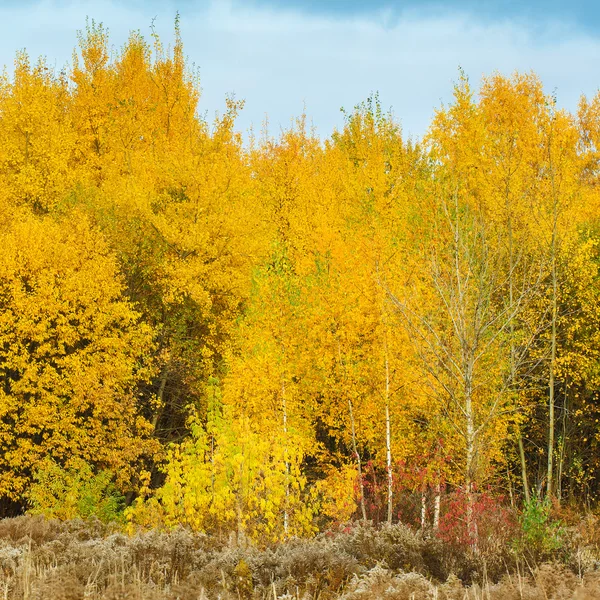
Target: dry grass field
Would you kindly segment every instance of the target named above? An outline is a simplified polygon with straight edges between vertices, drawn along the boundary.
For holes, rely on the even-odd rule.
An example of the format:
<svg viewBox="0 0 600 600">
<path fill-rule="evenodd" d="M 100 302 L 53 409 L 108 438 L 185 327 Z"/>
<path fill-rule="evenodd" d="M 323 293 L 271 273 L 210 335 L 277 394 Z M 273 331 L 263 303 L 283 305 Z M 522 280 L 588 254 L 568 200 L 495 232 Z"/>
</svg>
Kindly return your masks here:
<svg viewBox="0 0 600 600">
<path fill-rule="evenodd" d="M 561 555 L 562 562 L 533 563 L 525 559 L 517 560 L 511 552 L 501 548 L 475 553 L 458 551 L 434 538 L 416 533 L 401 525 L 378 529 L 368 525 L 358 525 L 322 534 L 311 540 L 294 540 L 264 548 L 240 544 L 179 529 L 171 532 L 152 531 L 128 536 L 115 527 L 96 522 L 46 520 L 40 517 L 25 516 L 0 521 L 0 598 L 15 600 L 156 600 L 328 599 L 365 600 L 384 598 L 396 600 L 564 600 L 568 599 L 589 600 L 600 598 L 600 571 L 593 551 L 580 546 Z"/>
</svg>

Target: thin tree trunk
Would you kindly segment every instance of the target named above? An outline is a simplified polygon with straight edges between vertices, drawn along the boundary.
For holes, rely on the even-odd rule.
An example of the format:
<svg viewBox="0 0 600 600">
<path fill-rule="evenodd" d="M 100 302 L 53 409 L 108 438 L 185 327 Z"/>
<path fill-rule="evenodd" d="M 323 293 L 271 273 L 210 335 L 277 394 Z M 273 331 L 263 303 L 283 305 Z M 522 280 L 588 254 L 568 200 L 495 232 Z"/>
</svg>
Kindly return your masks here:
<svg viewBox="0 0 600 600">
<path fill-rule="evenodd" d="M 384 358 L 385 380 L 384 394 L 385 410 L 386 432 L 386 467 L 388 494 L 387 495 L 387 521 L 390 525 L 393 520 L 393 476 L 392 461 L 391 438 L 390 392 L 390 369 L 389 358 L 388 335 L 385 301 L 383 301 L 381 308 L 381 323 L 383 326 L 383 342 Z M 377 261 L 376 270 L 379 278 L 379 264 Z"/>
<path fill-rule="evenodd" d="M 244 483 L 244 460 L 243 457 L 239 467 L 239 485 L 237 490 L 236 499 L 237 540 L 238 546 L 242 545 L 244 537 L 243 512 L 242 502 Z M 244 455 L 244 450 L 242 447 L 242 458 Z"/>
<path fill-rule="evenodd" d="M 357 469 L 359 484 L 360 503 L 361 513 L 363 521 L 367 521 L 364 493 L 364 486 L 362 470 L 362 461 L 357 447 L 355 421 L 354 417 L 352 399 L 348 393 L 348 407 L 351 425 L 351 431 L 353 451 L 357 465 Z M 343 370 L 344 377 L 344 381 L 347 381 L 345 370 L 345 366 L 342 360 L 340 344 L 338 339 L 338 357 L 340 366 Z"/>
<path fill-rule="evenodd" d="M 243 525 L 242 512 L 241 501 L 241 497 L 238 497 L 236 501 L 237 528 L 237 542 L 238 546 L 241 546 L 243 541 L 244 536 Z M 241 490 L 240 493 L 241 496 Z"/>
<path fill-rule="evenodd" d="M 161 415 L 162 415 L 163 405 L 164 392 L 165 390 L 169 372 L 169 365 L 166 365 L 162 373 L 158 393 L 157 395 L 158 399 L 158 406 L 152 420 L 152 426 L 153 432 L 156 431 L 156 428 Z"/>
<path fill-rule="evenodd" d="M 526 503 L 530 503 L 530 493 L 527 475 L 526 459 L 525 456 L 523 440 L 521 433 L 519 431 L 519 436 L 518 440 L 520 457 L 522 476 L 522 480 L 525 498 Z"/>
<path fill-rule="evenodd" d="M 555 378 L 557 342 L 558 296 L 557 253 L 558 247 L 558 201 L 552 157 L 552 136 L 551 134 L 548 148 L 553 207 L 552 217 L 551 258 L 552 298 L 551 337 L 551 350 L 548 385 L 549 389 L 549 418 L 547 485 L 547 497 L 551 496 L 554 488 L 553 467 L 555 440 Z"/>
<path fill-rule="evenodd" d="M 385 336 L 385 407 L 386 429 L 386 463 L 388 490 L 387 505 L 387 522 L 391 525 L 393 514 L 393 479 L 392 464 L 391 441 L 390 397 L 390 382 L 389 361 L 387 339 L 387 330 Z"/>
<path fill-rule="evenodd" d="M 509 302 L 511 307 L 514 306 L 514 271 L 515 267 L 513 237 L 512 218 L 510 203 L 510 183 L 507 181 L 505 196 L 506 202 L 509 249 Z M 521 430 L 519 430 L 518 440 L 520 461 L 521 465 L 522 484 L 526 502 L 528 503 L 530 499 L 527 471 L 527 466 L 522 434 Z M 509 328 L 510 332 L 510 383 L 511 391 L 515 392 L 516 375 L 514 329 L 514 319 L 511 319 Z"/>
<path fill-rule="evenodd" d="M 284 531 L 286 538 L 288 534 L 289 524 L 289 516 L 288 512 L 290 491 L 289 487 L 290 467 L 288 456 L 287 442 L 288 432 L 288 424 L 287 405 L 285 381 L 285 376 L 282 376 L 281 389 L 282 402 L 283 420 L 284 444 L 284 454 L 286 478 L 285 487 L 284 527 Z"/>
<path fill-rule="evenodd" d="M 554 201 L 554 220 L 551 247 L 552 275 L 552 306 L 551 329 L 551 351 L 549 371 L 549 380 L 548 384 L 549 392 L 549 422 L 547 480 L 547 488 L 546 493 L 549 498 L 552 494 L 554 485 L 553 476 L 553 464 L 555 440 L 555 371 L 557 339 L 557 299 L 558 289 L 556 259 L 556 221 L 557 217 L 556 212 L 556 198 Z"/>
<path fill-rule="evenodd" d="M 563 472 L 566 450 L 567 412 L 568 408 L 567 404 L 568 400 L 566 389 L 565 390 L 563 407 L 562 426 L 562 433 L 560 449 L 557 482 L 557 497 L 560 502 L 562 499 L 562 486 Z"/>
<path fill-rule="evenodd" d="M 468 364 L 465 374 L 465 406 L 466 428 L 466 459 L 465 490 L 467 506 L 466 507 L 466 518 L 468 535 L 473 547 L 477 547 L 477 534 L 474 519 L 474 498 L 473 493 L 474 473 L 475 451 L 475 429 L 473 405 L 472 400 L 472 365 Z"/>
<path fill-rule="evenodd" d="M 355 428 L 355 422 L 353 412 L 353 406 L 350 397 L 348 397 L 348 405 L 351 423 L 351 427 L 353 450 L 357 465 L 358 478 L 359 482 L 360 504 L 361 512 L 363 521 L 367 520 L 364 492 L 364 486 L 362 470 L 362 462 L 357 446 Z"/>
<path fill-rule="evenodd" d="M 473 402 L 473 388 L 474 366 L 473 341 L 469 339 L 469 330 L 463 323 L 459 336 L 461 350 L 462 376 L 464 399 L 464 408 L 465 426 L 464 430 L 466 447 L 465 468 L 466 518 L 467 533 L 472 546 L 476 549 L 477 543 L 474 516 L 474 499 L 473 495 L 476 429 Z M 467 290 L 463 287 L 465 280 L 461 267 L 460 260 L 461 235 L 458 221 L 454 229 L 454 265 L 456 281 L 459 322 L 465 323 L 466 295 Z M 456 210 L 458 214 L 458 196 L 455 194 Z M 476 319 L 474 325 L 477 329 Z"/>
<path fill-rule="evenodd" d="M 433 526 L 434 530 L 437 531 L 439 527 L 440 514 L 441 500 L 441 487 L 439 481 L 436 485 L 436 492 L 434 501 L 434 505 Z"/>
<path fill-rule="evenodd" d="M 509 495 L 511 508 L 514 509 L 515 507 L 515 502 L 513 490 L 513 486 L 512 479 L 510 475 L 510 471 L 507 463 L 507 469 L 506 467 L 507 475 L 507 481 L 509 489 Z"/>
</svg>

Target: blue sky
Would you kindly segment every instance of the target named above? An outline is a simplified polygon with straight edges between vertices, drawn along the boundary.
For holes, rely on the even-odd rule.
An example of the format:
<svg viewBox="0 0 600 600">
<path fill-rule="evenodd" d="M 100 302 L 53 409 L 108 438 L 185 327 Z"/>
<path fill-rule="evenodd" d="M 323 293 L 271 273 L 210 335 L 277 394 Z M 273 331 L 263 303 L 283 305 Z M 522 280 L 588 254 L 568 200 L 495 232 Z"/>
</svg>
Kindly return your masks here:
<svg viewBox="0 0 600 600">
<path fill-rule="evenodd" d="M 42 54 L 58 69 L 70 60 L 78 30 L 84 28 L 86 15 L 107 25 L 115 48 L 124 43 L 131 28 L 147 34 L 153 17 L 160 35 L 169 42 L 176 10 L 180 12 L 186 55 L 199 67 L 203 92 L 200 109 L 210 117 L 223 108 L 225 95 L 233 93 L 247 102 L 237 126 L 245 132 L 250 126 L 259 131 L 267 114 L 270 132 L 276 133 L 304 110 L 320 134 L 327 135 L 343 122 L 339 107 L 350 108 L 377 90 L 385 108 L 391 107 L 406 134 L 416 138 L 425 132 L 436 107 L 449 100 L 460 65 L 476 85 L 483 74 L 534 70 L 542 79 L 548 91 L 556 91 L 560 104 L 574 111 L 580 94 L 594 95 L 600 84 L 600 11 L 595 2 L 534 1 L 529 3 L 464 0 L 451 2 L 370 0 L 184 0 L 177 1 L 107 0 L 80 1 L 58 0 L 0 1 L 0 63 L 11 66 L 16 49 L 27 48 L 32 57 Z"/>
<path fill-rule="evenodd" d="M 431 13 L 439 15 L 465 12 L 482 19 L 492 20 L 498 19 L 529 20 L 531 25 L 535 21 L 544 21 L 550 18 L 569 21 L 583 28 L 597 28 L 600 21 L 600 9 L 596 0 L 579 0 L 575 2 L 567 2 L 563 0 L 505 0 L 500 2 L 496 0 L 455 0 L 451 1 L 433 0 L 261 0 L 237 0 L 236 4 L 241 5 L 267 6 L 279 10 L 298 10 L 305 13 L 322 14 L 335 16 L 366 15 L 382 12 L 392 19 L 400 17 L 408 12 L 419 12 L 424 15 Z"/>
</svg>

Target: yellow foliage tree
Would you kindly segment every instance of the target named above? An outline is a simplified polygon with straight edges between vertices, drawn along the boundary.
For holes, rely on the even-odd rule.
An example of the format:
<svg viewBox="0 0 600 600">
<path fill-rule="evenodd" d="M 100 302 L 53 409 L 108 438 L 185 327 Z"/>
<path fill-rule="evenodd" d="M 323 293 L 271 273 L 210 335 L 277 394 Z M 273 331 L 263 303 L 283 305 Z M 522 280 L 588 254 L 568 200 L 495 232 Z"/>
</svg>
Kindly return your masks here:
<svg viewBox="0 0 600 600">
<path fill-rule="evenodd" d="M 26 52 L 20 52 L 16 58 L 12 81 L 5 74 L 0 80 L 0 110 L 3 116 L 0 125 L 0 178 L 5 198 L 15 204 L 28 206 L 37 212 L 46 213 L 63 200 L 74 180 L 73 164 L 76 140 L 72 128 L 71 99 L 65 74 L 56 76 L 42 58 L 33 67 Z"/>
<path fill-rule="evenodd" d="M 146 365 L 152 346 L 152 330 L 139 322 L 139 315 L 123 297 L 123 288 L 115 259 L 98 233 L 93 231 L 84 217 L 71 221 L 68 228 L 49 220 L 18 214 L 0 233 L 3 250 L 0 260 L 0 427 L 0 495 L 15 500 L 20 499 L 30 483 L 33 472 L 42 460 L 48 456 L 64 467 L 79 459 L 117 474 L 119 487 L 126 490 L 135 485 L 137 469 L 143 459 L 152 456 L 157 446 L 149 439 L 150 425 L 143 414 L 149 409 L 138 404 L 137 387 L 151 374 Z"/>
</svg>

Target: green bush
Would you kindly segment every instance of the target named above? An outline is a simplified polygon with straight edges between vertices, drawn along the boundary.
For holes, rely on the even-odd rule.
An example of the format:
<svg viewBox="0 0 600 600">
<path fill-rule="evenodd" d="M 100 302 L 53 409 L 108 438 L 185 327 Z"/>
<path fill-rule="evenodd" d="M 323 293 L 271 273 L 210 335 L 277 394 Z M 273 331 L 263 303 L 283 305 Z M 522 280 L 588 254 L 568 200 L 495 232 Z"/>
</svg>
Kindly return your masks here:
<svg viewBox="0 0 600 600">
<path fill-rule="evenodd" d="M 83 461 L 79 461 L 68 468 L 64 468 L 51 460 L 47 460 L 34 473 L 34 482 L 27 495 L 30 506 L 29 513 L 43 515 L 49 518 L 67 519 L 95 517 L 106 523 L 123 521 L 124 498 L 114 485 L 114 476 L 108 469 L 94 474 L 91 466 Z"/>
<path fill-rule="evenodd" d="M 565 532 L 560 521 L 553 519 L 551 515 L 551 504 L 549 499 L 543 500 L 536 496 L 532 496 L 525 504 L 519 519 L 520 530 L 519 535 L 515 541 L 515 550 L 521 555 L 526 554 L 536 559 L 542 559 L 552 555 L 564 545 L 564 538 Z"/>
</svg>

